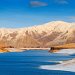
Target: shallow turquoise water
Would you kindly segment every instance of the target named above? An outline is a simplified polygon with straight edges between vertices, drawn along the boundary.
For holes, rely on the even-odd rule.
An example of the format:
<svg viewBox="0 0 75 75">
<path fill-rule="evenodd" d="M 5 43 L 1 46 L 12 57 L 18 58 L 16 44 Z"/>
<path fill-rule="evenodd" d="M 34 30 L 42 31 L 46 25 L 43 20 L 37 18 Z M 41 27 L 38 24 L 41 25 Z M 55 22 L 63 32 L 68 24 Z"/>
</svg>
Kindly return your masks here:
<svg viewBox="0 0 75 75">
<path fill-rule="evenodd" d="M 27 51 L 21 52 L 5 53 L 0 54 L 0 75 L 66 75 L 64 74 L 71 75 L 75 75 L 75 73 L 73 72 L 60 71 L 46 70 L 40 69 L 39 66 L 44 65 L 50 65 L 57 64 L 59 63 L 51 62 L 49 61 L 53 61 L 68 60 L 74 58 L 75 58 L 75 55 L 70 55 L 56 54 L 52 54 L 50 53 L 46 50 L 29 50 Z"/>
</svg>

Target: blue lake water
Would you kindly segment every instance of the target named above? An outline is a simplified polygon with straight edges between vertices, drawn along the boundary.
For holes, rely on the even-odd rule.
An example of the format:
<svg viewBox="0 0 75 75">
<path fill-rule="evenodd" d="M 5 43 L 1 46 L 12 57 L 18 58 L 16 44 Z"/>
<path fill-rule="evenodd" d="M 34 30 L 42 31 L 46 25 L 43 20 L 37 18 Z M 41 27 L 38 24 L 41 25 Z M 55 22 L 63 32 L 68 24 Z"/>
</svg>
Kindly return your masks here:
<svg viewBox="0 0 75 75">
<path fill-rule="evenodd" d="M 75 58 L 75 55 L 71 55 L 57 54 L 52 54 L 50 53 L 46 50 L 27 50 L 29 51 L 19 52 L 5 53 L 1 53 L 0 56 L 0 75 L 66 75 L 64 74 L 71 75 L 75 75 L 75 72 L 60 71 L 46 70 L 40 69 L 39 66 L 44 65 L 50 65 L 59 64 L 55 62 L 49 62 L 51 61 L 55 61 L 68 60 L 74 58 Z"/>
</svg>

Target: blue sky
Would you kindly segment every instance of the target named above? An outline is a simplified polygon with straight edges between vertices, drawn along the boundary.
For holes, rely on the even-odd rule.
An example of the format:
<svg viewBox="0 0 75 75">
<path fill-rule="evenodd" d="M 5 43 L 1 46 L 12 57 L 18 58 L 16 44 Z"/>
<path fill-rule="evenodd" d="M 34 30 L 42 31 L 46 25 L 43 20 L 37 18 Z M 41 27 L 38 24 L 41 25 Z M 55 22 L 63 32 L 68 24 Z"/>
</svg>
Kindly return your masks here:
<svg viewBox="0 0 75 75">
<path fill-rule="evenodd" d="M 5 28 L 15 28 L 26 27 L 36 25 L 41 24 L 52 21 L 56 21 L 61 20 L 69 22 L 75 22 L 75 0 L 0 0 L 0 27 Z"/>
</svg>

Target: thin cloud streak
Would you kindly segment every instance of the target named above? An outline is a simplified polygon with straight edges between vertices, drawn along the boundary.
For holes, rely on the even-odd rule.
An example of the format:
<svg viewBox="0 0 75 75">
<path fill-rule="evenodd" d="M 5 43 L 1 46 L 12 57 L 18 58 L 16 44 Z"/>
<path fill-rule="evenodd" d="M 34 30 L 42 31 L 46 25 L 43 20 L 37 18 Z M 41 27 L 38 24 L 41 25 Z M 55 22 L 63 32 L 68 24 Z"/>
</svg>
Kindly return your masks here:
<svg viewBox="0 0 75 75">
<path fill-rule="evenodd" d="M 61 4 L 69 4 L 68 0 L 55 0 L 56 3 Z"/>
<path fill-rule="evenodd" d="M 35 7 L 46 6 L 48 5 L 48 3 L 41 1 L 36 1 L 38 0 L 34 1 L 30 1 L 30 5 L 33 7 Z"/>
</svg>

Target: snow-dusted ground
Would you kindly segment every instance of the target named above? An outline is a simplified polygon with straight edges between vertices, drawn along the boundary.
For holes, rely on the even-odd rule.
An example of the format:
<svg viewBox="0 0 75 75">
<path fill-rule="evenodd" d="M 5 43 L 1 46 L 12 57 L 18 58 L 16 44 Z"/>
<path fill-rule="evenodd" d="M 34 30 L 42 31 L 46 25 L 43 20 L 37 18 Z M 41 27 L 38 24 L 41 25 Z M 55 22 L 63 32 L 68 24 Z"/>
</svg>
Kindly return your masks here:
<svg viewBox="0 0 75 75">
<path fill-rule="evenodd" d="M 75 59 L 71 59 L 73 60 L 63 61 L 59 61 L 59 64 L 51 65 L 43 65 L 39 67 L 40 69 L 53 70 L 59 70 L 66 71 L 75 72 Z M 61 50 L 58 52 L 54 52 L 57 53 L 63 53 L 71 55 L 71 54 L 75 54 L 75 49 L 65 49 Z"/>
<path fill-rule="evenodd" d="M 55 65 L 44 65 L 40 66 L 40 69 L 53 70 L 59 70 L 66 71 L 75 72 L 75 59 L 74 59 L 67 61 L 63 61 L 59 64 Z"/>
<path fill-rule="evenodd" d="M 59 53 L 70 54 L 75 54 L 75 49 L 63 49 L 57 52 L 54 53 Z"/>
</svg>

